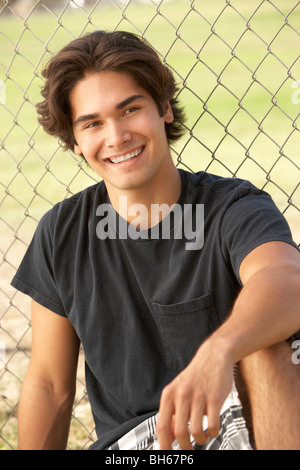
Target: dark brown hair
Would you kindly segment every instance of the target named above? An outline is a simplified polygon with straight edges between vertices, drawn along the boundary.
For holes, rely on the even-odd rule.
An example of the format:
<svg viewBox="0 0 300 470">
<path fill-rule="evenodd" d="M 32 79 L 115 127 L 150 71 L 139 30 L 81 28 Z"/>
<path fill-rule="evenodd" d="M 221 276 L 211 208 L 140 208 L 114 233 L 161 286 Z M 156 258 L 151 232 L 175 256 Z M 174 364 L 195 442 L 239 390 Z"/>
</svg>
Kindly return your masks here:
<svg viewBox="0 0 300 470">
<path fill-rule="evenodd" d="M 164 115 L 166 103 L 170 101 L 175 121 L 166 124 L 166 135 L 169 143 L 176 142 L 183 134 L 185 129 L 184 124 L 184 113 L 175 96 L 178 90 L 173 74 L 161 61 L 158 55 L 148 43 L 132 33 L 121 31 L 112 32 L 96 31 L 76 39 L 66 46 L 51 59 L 42 73 L 46 81 L 41 93 L 45 100 L 37 105 L 37 109 L 39 116 L 39 122 L 47 133 L 60 138 L 64 148 L 73 150 L 75 142 L 72 127 L 71 112 L 69 98 L 71 92 L 75 85 L 89 73 L 105 71 L 127 72 L 135 79 L 137 84 L 150 93 L 157 105 L 160 115 Z"/>
</svg>

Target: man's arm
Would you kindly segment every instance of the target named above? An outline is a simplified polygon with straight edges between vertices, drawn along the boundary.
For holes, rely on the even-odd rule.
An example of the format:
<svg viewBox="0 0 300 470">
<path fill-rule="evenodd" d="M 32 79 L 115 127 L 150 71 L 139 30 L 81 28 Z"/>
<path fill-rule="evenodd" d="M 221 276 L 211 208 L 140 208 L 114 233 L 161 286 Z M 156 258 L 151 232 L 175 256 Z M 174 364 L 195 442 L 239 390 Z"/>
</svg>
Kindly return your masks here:
<svg viewBox="0 0 300 470">
<path fill-rule="evenodd" d="M 19 450 L 65 450 L 67 441 L 72 408 L 76 386 L 76 375 L 79 347 L 79 340 L 72 326 L 67 319 L 54 313 L 33 301 L 32 306 L 32 351 L 30 364 L 22 388 L 18 414 Z"/>
<path fill-rule="evenodd" d="M 219 412 L 232 387 L 234 364 L 251 353 L 285 340 L 300 328 L 300 253 L 291 245 L 281 242 L 269 242 L 258 247 L 245 258 L 240 267 L 240 275 L 243 286 L 229 318 L 202 344 L 191 362 L 162 392 L 157 429 L 161 449 L 171 449 L 172 441 L 177 439 L 182 449 L 192 449 L 188 431 L 188 421 L 190 421 L 190 431 L 198 444 L 204 444 L 208 436 L 215 437 L 219 431 Z M 208 416 L 208 434 L 205 434 L 202 428 L 203 415 Z"/>
</svg>

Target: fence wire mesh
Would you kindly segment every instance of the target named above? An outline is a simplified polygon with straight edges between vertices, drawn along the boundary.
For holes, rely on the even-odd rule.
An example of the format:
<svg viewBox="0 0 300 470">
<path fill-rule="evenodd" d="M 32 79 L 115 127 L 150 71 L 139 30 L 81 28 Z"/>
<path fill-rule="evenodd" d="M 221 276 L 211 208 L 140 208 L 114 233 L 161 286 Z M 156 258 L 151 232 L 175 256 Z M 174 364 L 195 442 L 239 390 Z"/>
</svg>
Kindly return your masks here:
<svg viewBox="0 0 300 470">
<path fill-rule="evenodd" d="M 0 449 L 17 449 L 17 411 L 20 388 L 29 362 L 31 338 L 29 300 L 14 290 L 9 284 L 29 243 L 41 215 L 55 203 L 97 181 L 96 175 L 75 155 L 63 152 L 59 142 L 45 135 L 36 121 L 35 103 L 40 102 L 41 70 L 51 56 L 72 39 L 95 29 L 133 31 L 144 37 L 156 48 L 165 64 L 172 69 L 180 85 L 179 98 L 186 106 L 188 118 L 186 135 L 172 150 L 177 165 L 194 171 L 203 170 L 222 175 L 245 178 L 269 192 L 289 222 L 295 241 L 300 243 L 300 149 L 299 128 L 300 88 L 300 33 L 300 2 L 293 0 L 214 0 L 210 2 L 202 0 L 77 0 L 71 1 L 3 0 L 0 9 L 0 143 L 0 225 L 1 229 L 0 290 Z M 94 439 L 93 426 L 84 380 L 84 359 L 81 353 L 78 375 L 78 384 L 68 445 L 68 449 L 86 449 Z"/>
</svg>

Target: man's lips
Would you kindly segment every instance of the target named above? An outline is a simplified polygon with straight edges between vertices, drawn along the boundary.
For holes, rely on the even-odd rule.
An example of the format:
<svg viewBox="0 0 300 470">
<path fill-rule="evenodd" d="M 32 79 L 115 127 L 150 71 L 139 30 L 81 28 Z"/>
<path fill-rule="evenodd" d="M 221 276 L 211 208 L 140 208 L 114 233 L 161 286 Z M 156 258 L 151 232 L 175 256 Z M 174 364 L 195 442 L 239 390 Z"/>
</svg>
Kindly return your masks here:
<svg viewBox="0 0 300 470">
<path fill-rule="evenodd" d="M 145 147 L 146 146 L 142 146 L 136 149 L 118 156 L 115 156 L 105 159 L 105 161 L 110 162 L 114 164 L 118 164 L 132 159 L 133 158 L 137 157 L 141 154 Z"/>
</svg>

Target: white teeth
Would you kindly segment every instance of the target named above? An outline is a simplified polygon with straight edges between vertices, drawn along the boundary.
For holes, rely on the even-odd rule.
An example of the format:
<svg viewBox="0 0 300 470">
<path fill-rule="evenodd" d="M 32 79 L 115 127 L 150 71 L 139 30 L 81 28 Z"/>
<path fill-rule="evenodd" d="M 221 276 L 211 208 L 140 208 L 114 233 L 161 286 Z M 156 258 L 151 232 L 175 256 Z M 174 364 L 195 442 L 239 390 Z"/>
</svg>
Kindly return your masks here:
<svg viewBox="0 0 300 470">
<path fill-rule="evenodd" d="M 112 158 L 109 160 L 113 163 L 117 163 L 128 160 L 134 157 L 139 155 L 142 151 L 142 148 L 139 149 L 130 153 L 128 153 L 125 155 L 119 156 L 121 157 Z"/>
</svg>

